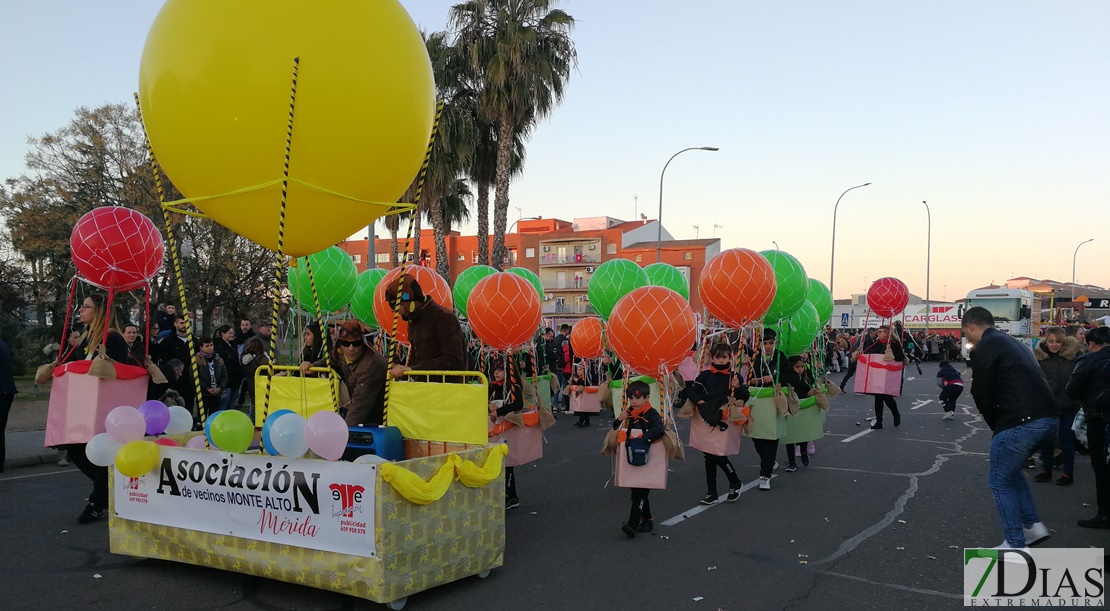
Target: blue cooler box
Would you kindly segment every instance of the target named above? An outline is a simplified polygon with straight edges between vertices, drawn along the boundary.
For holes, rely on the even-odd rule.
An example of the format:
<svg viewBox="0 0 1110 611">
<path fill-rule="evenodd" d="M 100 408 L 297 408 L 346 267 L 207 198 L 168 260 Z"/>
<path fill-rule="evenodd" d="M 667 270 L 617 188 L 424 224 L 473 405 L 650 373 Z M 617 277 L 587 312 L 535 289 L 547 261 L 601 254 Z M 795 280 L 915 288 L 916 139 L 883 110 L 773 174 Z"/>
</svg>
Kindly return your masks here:
<svg viewBox="0 0 1110 611">
<path fill-rule="evenodd" d="M 404 459 L 402 437 L 400 430 L 394 426 L 361 425 L 350 428 L 348 446 L 341 460 L 352 461 L 363 455 L 373 454 L 390 461 L 399 461 Z"/>
</svg>

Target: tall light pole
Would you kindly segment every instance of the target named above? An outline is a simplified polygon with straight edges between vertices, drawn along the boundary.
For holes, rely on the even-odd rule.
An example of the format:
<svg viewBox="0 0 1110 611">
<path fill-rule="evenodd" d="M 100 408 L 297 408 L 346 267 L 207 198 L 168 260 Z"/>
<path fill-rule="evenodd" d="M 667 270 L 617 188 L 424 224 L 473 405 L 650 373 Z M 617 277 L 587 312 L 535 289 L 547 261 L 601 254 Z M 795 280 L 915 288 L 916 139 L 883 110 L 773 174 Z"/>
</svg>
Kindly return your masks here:
<svg viewBox="0 0 1110 611">
<path fill-rule="evenodd" d="M 835 301 L 835 295 L 833 294 L 834 286 L 835 243 L 836 227 L 836 220 L 837 212 L 840 201 L 846 193 L 852 190 L 868 186 L 872 183 L 868 182 L 863 184 L 852 187 L 844 191 L 838 199 L 834 208 L 834 214 L 832 230 L 832 248 L 830 266 L 830 278 L 829 287 L 830 293 Z"/>
<path fill-rule="evenodd" d="M 693 227 L 695 230 L 695 239 L 698 239 L 700 235 L 700 225 L 695 224 Z"/>
<path fill-rule="evenodd" d="M 1075 272 L 1076 266 L 1076 258 L 1079 248 L 1083 245 L 1094 240 L 1093 238 L 1080 243 L 1076 248 L 1073 254 L 1073 264 L 1071 286 L 1071 299 L 1073 311 L 1074 313 L 1075 288 L 1076 276 Z"/>
<path fill-rule="evenodd" d="M 925 332 L 926 337 L 928 337 L 930 328 L 929 321 L 931 315 L 930 294 L 931 251 L 931 211 L 926 201 L 921 201 L 925 205 L 927 212 L 927 267 L 926 290 L 926 309 Z"/>
<path fill-rule="evenodd" d="M 776 241 L 772 240 L 772 242 L 774 245 L 776 250 L 780 250 L 778 245 Z"/>
<path fill-rule="evenodd" d="M 716 230 L 720 228 L 723 228 L 723 225 L 715 224 L 713 226 L 713 237 L 715 237 Z"/>
<path fill-rule="evenodd" d="M 659 208 L 657 221 L 658 225 L 657 230 L 657 262 L 661 262 L 662 209 L 663 205 L 663 182 L 666 170 L 672 160 L 679 155 L 685 152 L 693 150 L 718 151 L 719 147 L 692 147 L 680 150 L 670 157 L 664 166 L 660 176 L 659 203 Z"/>
</svg>

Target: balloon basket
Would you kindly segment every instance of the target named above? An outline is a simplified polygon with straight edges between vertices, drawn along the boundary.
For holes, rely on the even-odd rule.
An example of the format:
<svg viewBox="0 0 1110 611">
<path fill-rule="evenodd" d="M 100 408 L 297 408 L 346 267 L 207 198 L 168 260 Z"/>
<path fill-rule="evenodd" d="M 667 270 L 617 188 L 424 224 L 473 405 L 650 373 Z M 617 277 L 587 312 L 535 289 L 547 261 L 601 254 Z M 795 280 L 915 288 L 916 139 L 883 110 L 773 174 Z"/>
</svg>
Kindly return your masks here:
<svg viewBox="0 0 1110 611">
<path fill-rule="evenodd" d="M 786 430 L 779 443 L 803 443 L 817 440 L 823 438 L 827 414 L 826 410 L 817 406 L 815 397 L 808 397 L 800 402 L 798 414 L 786 417 Z"/>
<path fill-rule="evenodd" d="M 405 460 L 393 463 L 365 464 L 238 454 L 182 448 L 162 448 L 160 467 L 145 476 L 130 479 L 111 468 L 109 518 L 110 550 L 115 554 L 172 561 L 267 578 L 348 595 L 400 608 L 407 596 L 475 575 L 483 577 L 503 563 L 505 542 L 503 446 L 495 444 L 472 445 L 405 439 Z M 439 498 L 410 501 L 401 475 L 433 487 L 437 481 L 446 486 Z M 220 484 L 223 465 L 229 463 L 229 474 L 242 465 L 247 476 Z M 480 481 L 464 478 L 463 464 L 487 474 Z M 389 466 L 400 472 L 388 481 L 383 473 Z"/>
<path fill-rule="evenodd" d="M 778 411 L 774 403 L 774 388 L 752 388 L 752 396 L 748 403 L 751 407 L 751 413 L 752 427 L 750 432 L 745 432 L 744 435 L 751 438 L 775 440 L 782 438 L 787 429 L 787 417 Z"/>
</svg>

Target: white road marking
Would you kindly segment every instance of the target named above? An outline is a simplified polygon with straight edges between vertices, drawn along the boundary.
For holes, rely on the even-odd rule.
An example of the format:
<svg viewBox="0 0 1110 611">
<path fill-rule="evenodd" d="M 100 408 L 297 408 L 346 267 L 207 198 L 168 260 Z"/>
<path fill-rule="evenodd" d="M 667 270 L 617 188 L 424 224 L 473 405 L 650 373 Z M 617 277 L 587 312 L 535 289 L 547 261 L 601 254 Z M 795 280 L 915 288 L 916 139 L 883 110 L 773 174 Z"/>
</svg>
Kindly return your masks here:
<svg viewBox="0 0 1110 611">
<path fill-rule="evenodd" d="M 718 505 L 725 504 L 725 497 L 721 496 L 718 501 L 711 505 L 699 505 L 667 520 L 661 523 L 662 526 L 672 526 L 712 508 Z M 743 485 L 740 489 L 740 495 L 753 488 L 757 487 L 759 483 L 759 479 L 757 478 Z M 772 474 L 772 479 L 778 476 Z"/>
<path fill-rule="evenodd" d="M 875 429 L 869 428 L 861 432 L 841 440 L 841 443 L 848 443 L 868 434 L 872 433 Z"/>
<path fill-rule="evenodd" d="M 27 478 L 58 474 L 74 472 L 78 469 L 67 469 L 67 470 L 34 474 L 30 475 L 17 476 L 13 477 L 0 478 L 0 482 Z"/>
<path fill-rule="evenodd" d="M 915 402 L 914 406 L 909 409 L 913 410 L 916 410 L 928 404 L 933 402 L 935 400 L 929 399 L 931 400 L 918 401 L 920 402 Z"/>
</svg>

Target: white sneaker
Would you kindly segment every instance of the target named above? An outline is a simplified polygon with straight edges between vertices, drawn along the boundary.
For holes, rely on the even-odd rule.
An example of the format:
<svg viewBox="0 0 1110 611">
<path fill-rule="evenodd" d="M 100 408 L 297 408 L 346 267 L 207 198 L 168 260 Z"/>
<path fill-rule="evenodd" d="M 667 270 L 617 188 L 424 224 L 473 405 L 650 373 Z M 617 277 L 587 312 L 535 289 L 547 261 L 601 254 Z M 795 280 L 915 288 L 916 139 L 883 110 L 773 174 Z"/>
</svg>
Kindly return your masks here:
<svg viewBox="0 0 1110 611">
<path fill-rule="evenodd" d="M 762 475 L 759 479 L 759 484 L 758 486 L 759 490 L 771 490 L 771 477 L 762 477 Z"/>
<path fill-rule="evenodd" d="M 1013 564 L 1027 565 L 1027 561 L 1025 557 L 1018 554 L 1002 554 L 1002 561 Z M 1020 551 L 1028 553 L 1031 549 L 1029 547 L 1019 548 L 1012 548 L 1007 542 L 1003 542 L 1000 546 L 995 547 L 994 549 L 1003 550 L 1016 549 Z"/>
<path fill-rule="evenodd" d="M 1046 540 L 1051 536 L 1051 532 L 1043 522 L 1036 522 L 1031 527 L 1023 529 L 1027 546 L 1033 546 Z"/>
<path fill-rule="evenodd" d="M 941 418 L 944 420 L 953 420 L 954 418 L 954 412 L 945 412 L 944 416 Z"/>
</svg>

